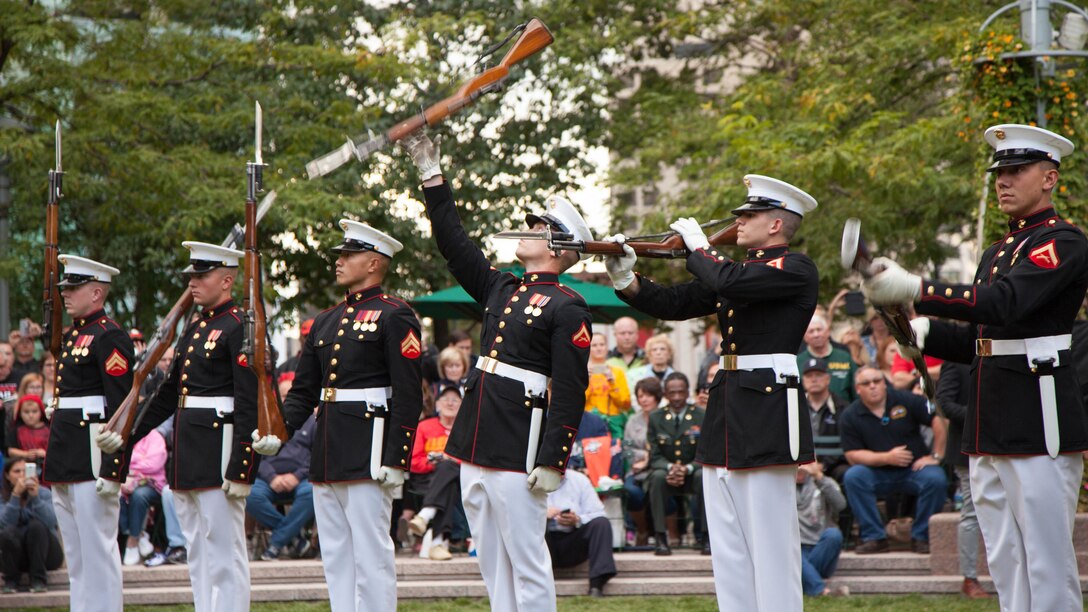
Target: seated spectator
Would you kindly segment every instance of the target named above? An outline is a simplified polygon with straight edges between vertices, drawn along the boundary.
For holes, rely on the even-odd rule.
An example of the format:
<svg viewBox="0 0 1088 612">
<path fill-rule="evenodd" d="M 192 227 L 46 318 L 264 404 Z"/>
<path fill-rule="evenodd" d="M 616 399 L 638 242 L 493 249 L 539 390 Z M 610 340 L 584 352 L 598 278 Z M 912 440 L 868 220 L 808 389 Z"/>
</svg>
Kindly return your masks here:
<svg viewBox="0 0 1088 612">
<path fill-rule="evenodd" d="M 702 379 L 698 384 L 696 388 L 696 396 L 694 400 L 694 405 L 705 410 L 709 399 L 709 389 L 720 368 L 720 364 L 716 361 L 708 365 Z"/>
<path fill-rule="evenodd" d="M 22 377 L 18 389 L 18 396 L 21 397 L 28 395 L 35 395 L 41 398 L 45 389 L 43 376 L 38 372 L 29 372 Z"/>
<path fill-rule="evenodd" d="M 46 592 L 47 571 L 58 569 L 65 559 L 57 531 L 57 523 L 49 489 L 40 486 L 37 475 L 26 475 L 28 463 L 21 459 L 12 459 L 3 467 L 3 508 L 0 512 L 0 562 L 4 580 L 3 593 L 15 593 L 22 573 L 29 573 L 32 593 Z"/>
<path fill-rule="evenodd" d="M 168 547 L 166 551 L 156 550 L 145 562 L 145 566 L 154 567 L 165 564 L 178 564 L 183 565 L 187 564 L 187 558 L 186 541 L 176 513 L 173 494 L 168 484 L 165 484 L 161 492 L 161 500 Z"/>
<path fill-rule="evenodd" d="M 623 449 L 627 464 L 624 486 L 627 497 L 627 509 L 630 521 L 636 531 L 635 544 L 644 545 L 648 538 L 645 512 L 643 513 L 645 495 L 644 484 L 649 473 L 650 455 L 647 442 L 648 427 L 650 415 L 660 406 L 663 396 L 662 384 L 655 378 L 646 378 L 636 384 L 636 402 L 639 410 L 626 423 L 623 438 Z"/>
<path fill-rule="evenodd" d="M 38 373 L 41 369 L 41 361 L 34 358 L 34 354 L 36 349 L 35 334 L 40 335 L 42 329 L 36 324 L 31 322 L 30 324 L 35 329 L 30 335 L 26 335 L 11 333 L 14 356 L 13 370 L 21 371 L 24 375 L 28 373 Z"/>
<path fill-rule="evenodd" d="M 281 398 L 285 398 L 293 385 L 293 382 L 295 378 L 296 372 L 292 371 L 285 371 L 278 376 L 277 383 L 278 391 Z"/>
<path fill-rule="evenodd" d="M 316 424 L 316 416 L 312 414 L 298 431 L 290 438 L 277 455 L 263 457 L 258 468 L 258 474 L 246 502 L 246 511 L 259 523 L 272 531 L 268 547 L 259 555 L 262 561 L 277 561 L 283 552 L 288 552 L 292 558 L 304 558 L 311 548 L 309 539 L 301 536 L 302 530 L 314 520 L 315 512 L 313 502 L 312 485 L 308 479 L 311 459 L 311 446 Z M 290 508 L 285 514 L 276 509 L 278 504 L 290 504 Z"/>
<path fill-rule="evenodd" d="M 898 354 L 897 344 L 894 338 L 888 337 L 881 341 L 878 349 L 878 353 L 875 364 L 879 368 L 887 383 L 896 389 L 908 389 L 910 384 L 913 382 L 913 377 L 908 370 L 896 372 L 893 368 L 896 358 L 901 358 Z"/>
<path fill-rule="evenodd" d="M 631 407 L 631 395 L 624 369 L 606 363 L 608 352 L 605 336 L 596 332 L 592 337 L 588 362 L 589 382 L 585 393 L 586 397 L 585 411 L 599 414 L 606 422 L 613 438 L 618 439 L 622 437 L 624 426 L 629 416 Z"/>
<path fill-rule="evenodd" d="M 411 476 L 408 482 L 410 487 L 422 496 L 422 508 L 409 522 L 409 530 L 417 536 L 423 537 L 429 529 L 432 535 L 428 550 L 421 550 L 421 556 L 440 561 L 452 559 L 448 544 L 454 526 L 453 519 L 456 512 L 461 512 L 460 465 L 458 461 L 446 455 L 444 450 L 449 434 L 460 408 L 463 391 L 459 384 L 449 384 L 440 388 L 435 401 L 438 416 L 420 421 L 416 431 L 411 462 Z"/>
<path fill-rule="evenodd" d="M 920 381 L 920 374 L 917 370 L 912 360 L 905 359 L 896 351 L 894 355 L 891 368 L 893 376 L 893 385 L 899 390 L 910 390 Z M 924 356 L 927 371 L 935 384 L 939 379 L 943 360 L 929 356 Z"/>
<path fill-rule="evenodd" d="M 153 554 L 154 548 L 145 529 L 148 513 L 152 505 L 161 499 L 161 491 L 166 483 L 165 466 L 167 459 L 167 449 L 165 440 L 158 430 L 153 430 L 133 446 L 127 479 L 121 486 L 119 533 L 128 537 L 122 563 L 127 566 L 135 565 Z"/>
<path fill-rule="evenodd" d="M 141 387 L 139 396 L 141 402 L 154 393 L 164 381 L 173 361 L 174 353 L 174 349 L 171 345 L 164 352 L 156 364 L 156 368 L 152 370 L 151 374 L 145 379 Z"/>
<path fill-rule="evenodd" d="M 805 348 L 798 356 L 798 368 L 802 368 L 807 361 L 814 357 L 825 359 L 828 364 L 828 370 L 831 376 L 830 391 L 848 400 L 852 401 L 856 398 L 853 386 L 854 377 L 857 366 L 846 349 L 834 346 L 830 340 L 830 329 L 826 318 L 816 313 L 811 320 L 804 338 Z"/>
<path fill-rule="evenodd" d="M 671 365 L 673 358 L 673 348 L 671 342 L 666 334 L 660 334 L 650 337 L 646 342 L 647 363 L 643 365 L 629 369 L 627 373 L 627 379 L 630 395 L 634 396 L 634 385 L 643 378 L 654 377 L 663 382 L 666 377 L 674 371 Z"/>
<path fill-rule="evenodd" d="M 800 529 L 802 560 L 802 584 L 804 594 L 811 596 L 844 595 L 849 593 L 845 586 L 832 590 L 823 582 L 834 574 L 842 548 L 843 537 L 841 532 L 835 525 L 835 515 L 846 507 L 846 500 L 834 479 L 825 477 L 821 464 L 817 462 L 798 466 L 796 500 Z"/>
<path fill-rule="evenodd" d="M 546 542 L 554 568 L 575 566 L 589 560 L 589 597 L 603 597 L 603 587 L 617 572 L 612 549 L 612 530 L 603 505 L 588 478 L 580 472 L 567 470 L 559 488 L 548 494 Z"/>
<path fill-rule="evenodd" d="M 656 540 L 654 555 L 671 555 L 666 526 L 666 498 L 683 495 L 690 498 L 688 505 L 690 517 L 697 522 L 696 533 L 704 549 L 704 554 L 709 554 L 709 540 L 706 536 L 703 504 L 701 466 L 694 464 L 696 449 L 705 412 L 689 403 L 689 381 L 682 373 L 672 373 L 665 379 L 664 393 L 667 403 L 666 408 L 650 414 L 647 432 L 647 438 L 650 450 L 650 473 L 646 482 L 646 494 L 650 505 Z"/>
<path fill-rule="evenodd" d="M 145 562 L 145 566 L 152 567 L 164 564 L 187 564 L 186 540 L 180 526 L 175 507 L 173 493 L 168 484 L 164 483 L 160 491 L 162 512 L 167 540 L 167 547 L 164 551 L 156 548 L 155 552 Z M 174 415 L 171 415 L 155 429 L 165 442 L 168 450 L 167 470 L 170 466 L 173 435 Z"/>
<path fill-rule="evenodd" d="M 43 392 L 41 396 L 43 402 L 47 407 L 52 400 L 55 384 L 56 362 L 52 354 L 47 352 L 43 358 L 43 363 L 41 372 L 43 379 Z"/>
<path fill-rule="evenodd" d="M 849 327 L 842 332 L 840 337 L 840 341 L 847 349 L 851 358 L 857 366 L 869 364 L 869 357 L 868 352 L 861 339 L 860 332 L 853 327 Z"/>
<path fill-rule="evenodd" d="M 638 346 L 639 336 L 639 327 L 637 321 L 631 317 L 621 317 L 613 323 L 613 329 L 616 345 L 608 354 L 608 363 L 622 369 L 627 372 L 646 363 L 646 353 Z"/>
<path fill-rule="evenodd" d="M 290 357 L 276 370 L 280 374 L 287 372 L 295 372 L 298 368 L 302 352 L 302 346 L 305 345 L 306 339 L 310 332 L 314 321 L 312 317 L 301 322 L 299 329 L 299 348 L 295 355 Z"/>
<path fill-rule="evenodd" d="M 47 423 L 44 419 L 44 406 L 40 397 L 33 395 L 27 395 L 20 398 L 14 420 L 7 433 L 8 457 L 23 459 L 40 465 L 44 462 L 49 439 L 49 428 Z"/>
<path fill-rule="evenodd" d="M 809 408 L 808 413 L 814 436 L 839 436 L 839 420 L 849 404 L 846 400 L 830 392 L 830 375 L 827 370 L 827 360 L 812 357 L 802 367 L 802 384 L 804 392 L 804 402 Z M 818 457 L 825 473 L 829 474 L 837 481 L 841 481 L 849 465 L 843 455 L 829 455 Z"/>
<path fill-rule="evenodd" d="M 438 354 L 438 366 L 439 378 L 432 386 L 432 392 L 436 393 L 440 387 L 446 387 L 451 385 L 462 386 L 466 379 L 471 366 L 468 357 L 465 352 L 455 346 L 448 346 Z"/>
<path fill-rule="evenodd" d="M 879 345 L 891 335 L 883 319 L 875 310 L 870 309 L 867 315 L 867 324 L 866 328 L 862 330 L 862 341 L 869 355 L 868 365 L 875 364 L 877 358 Z"/>
<path fill-rule="evenodd" d="M 17 393 L 18 387 L 23 375 L 23 371 L 14 369 L 14 353 L 11 343 L 4 341 L 0 341 L 0 402 L 4 403 L 6 408 L 9 402 L 14 402 L 18 397 Z"/>
<path fill-rule="evenodd" d="M 934 430 L 935 448 L 945 449 L 946 431 L 944 422 L 930 413 L 925 397 L 888 389 L 883 375 L 875 367 L 863 366 L 858 372 L 856 387 L 860 397 L 848 407 L 840 420 L 839 426 L 843 449 L 850 466 L 843 480 L 850 507 L 858 521 L 861 541 L 856 550 L 857 554 L 883 553 L 889 550 L 886 532 L 877 507 L 877 497 L 899 492 L 917 495 L 917 500 L 911 534 L 913 551 L 922 554 L 929 553 L 928 523 L 931 516 L 942 508 L 946 498 L 947 480 L 939 464 L 942 456 L 937 452 L 930 453 L 922 437 L 921 426 L 928 425 Z"/>
</svg>

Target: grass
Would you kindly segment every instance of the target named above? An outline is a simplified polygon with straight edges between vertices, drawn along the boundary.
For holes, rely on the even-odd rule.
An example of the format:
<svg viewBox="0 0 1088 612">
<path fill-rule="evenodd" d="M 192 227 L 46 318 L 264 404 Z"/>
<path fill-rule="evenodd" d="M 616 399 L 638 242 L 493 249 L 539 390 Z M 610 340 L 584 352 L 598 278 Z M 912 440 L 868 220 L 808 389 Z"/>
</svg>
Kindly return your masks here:
<svg viewBox="0 0 1088 612">
<path fill-rule="evenodd" d="M 805 598 L 805 611 L 828 612 L 874 610 L 885 612 L 986 612 L 999 610 L 996 599 L 981 601 L 966 600 L 957 595 L 941 596 L 917 595 L 873 595 L 834 599 Z M 675 597 L 656 596 L 652 597 L 608 597 L 602 600 L 590 599 L 585 597 L 563 598 L 558 599 L 558 609 L 563 612 L 597 611 L 602 612 L 627 612 L 634 610 L 649 612 L 712 612 L 717 610 L 715 598 L 708 596 L 681 596 Z M 489 608 L 486 599 L 459 598 L 444 600 L 414 600 L 401 602 L 397 609 L 401 612 L 487 612 Z M 316 612 L 330 610 L 328 602 L 279 602 L 257 603 L 250 608 L 255 612 Z M 126 606 L 126 612 L 149 612 L 192 611 L 191 605 L 169 606 Z"/>
</svg>

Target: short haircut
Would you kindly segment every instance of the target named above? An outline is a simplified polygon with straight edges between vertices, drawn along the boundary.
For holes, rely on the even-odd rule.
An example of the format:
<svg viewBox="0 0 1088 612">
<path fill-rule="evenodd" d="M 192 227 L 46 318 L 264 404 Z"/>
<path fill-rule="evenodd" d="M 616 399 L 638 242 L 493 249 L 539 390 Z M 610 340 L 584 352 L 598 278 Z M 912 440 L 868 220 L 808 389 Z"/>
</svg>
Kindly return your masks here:
<svg viewBox="0 0 1088 612">
<path fill-rule="evenodd" d="M 675 381 L 679 381 L 683 382 L 688 389 L 690 389 L 690 383 L 688 377 L 684 374 L 680 372 L 672 372 L 665 377 L 663 383 L 665 387 L 671 382 Z"/>
<path fill-rule="evenodd" d="M 455 329 L 450 332 L 448 336 L 448 341 L 447 345 L 450 346 L 466 340 L 471 341 L 471 336 L 463 330 Z"/>
<path fill-rule="evenodd" d="M 782 227 L 781 232 L 785 241 L 789 242 L 797 232 L 802 222 L 802 216 L 787 210 L 771 210 L 768 214 L 773 218 L 782 220 Z"/>
<path fill-rule="evenodd" d="M 453 346 L 449 346 L 441 350 L 438 356 L 438 366 L 440 378 L 444 376 L 444 368 L 451 363 L 458 362 L 463 366 L 464 370 L 462 376 L 467 375 L 469 370 L 469 363 L 463 351 Z"/>
<path fill-rule="evenodd" d="M 660 344 L 665 346 L 668 350 L 671 358 L 674 354 L 672 343 L 667 334 L 662 333 L 650 337 L 645 344 L 645 351 L 648 353 L 653 345 Z"/>
</svg>

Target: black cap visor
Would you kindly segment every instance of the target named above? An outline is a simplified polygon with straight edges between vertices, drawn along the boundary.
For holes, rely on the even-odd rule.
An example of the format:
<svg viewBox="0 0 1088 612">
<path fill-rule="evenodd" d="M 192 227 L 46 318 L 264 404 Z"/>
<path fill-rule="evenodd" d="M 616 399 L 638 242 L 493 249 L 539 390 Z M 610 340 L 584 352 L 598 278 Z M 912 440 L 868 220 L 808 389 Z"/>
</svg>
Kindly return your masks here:
<svg viewBox="0 0 1088 612">
<path fill-rule="evenodd" d="M 389 256 L 379 251 L 374 244 L 359 240 L 345 238 L 342 243 L 331 249 L 334 253 L 340 254 L 345 252 L 347 253 L 362 252 L 374 252 L 387 257 Z"/>
<path fill-rule="evenodd" d="M 1046 152 L 1040 150 L 1025 148 L 1018 149 L 1007 149 L 995 152 L 993 156 L 993 163 L 987 170 L 987 172 L 992 172 L 1001 168 L 1025 165 L 1036 163 L 1042 161 L 1049 161 L 1060 167 L 1060 162 L 1053 159 L 1052 155 Z"/>
<path fill-rule="evenodd" d="M 109 281 L 100 281 L 91 275 L 73 274 L 64 274 L 61 280 L 57 284 L 58 287 L 75 287 L 83 285 L 89 282 L 103 282 L 109 285 Z"/>
</svg>

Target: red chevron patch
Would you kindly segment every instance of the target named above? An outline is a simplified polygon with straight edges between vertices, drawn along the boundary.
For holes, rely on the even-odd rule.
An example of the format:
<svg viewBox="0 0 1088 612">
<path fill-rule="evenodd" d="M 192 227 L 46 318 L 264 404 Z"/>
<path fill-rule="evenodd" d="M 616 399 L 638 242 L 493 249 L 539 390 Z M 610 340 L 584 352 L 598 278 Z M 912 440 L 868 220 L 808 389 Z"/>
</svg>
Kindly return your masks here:
<svg viewBox="0 0 1088 612">
<path fill-rule="evenodd" d="M 420 341 L 413 330 L 410 330 L 402 341 L 400 347 L 402 355 L 403 356 L 409 359 L 417 359 L 421 354 L 421 346 Z"/>
<path fill-rule="evenodd" d="M 114 349 L 105 362 L 105 370 L 107 374 L 117 377 L 126 374 L 129 369 L 129 365 L 127 359 L 120 353 L 118 349 Z"/>
</svg>

